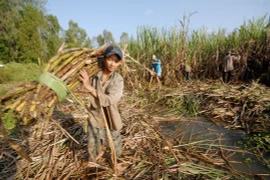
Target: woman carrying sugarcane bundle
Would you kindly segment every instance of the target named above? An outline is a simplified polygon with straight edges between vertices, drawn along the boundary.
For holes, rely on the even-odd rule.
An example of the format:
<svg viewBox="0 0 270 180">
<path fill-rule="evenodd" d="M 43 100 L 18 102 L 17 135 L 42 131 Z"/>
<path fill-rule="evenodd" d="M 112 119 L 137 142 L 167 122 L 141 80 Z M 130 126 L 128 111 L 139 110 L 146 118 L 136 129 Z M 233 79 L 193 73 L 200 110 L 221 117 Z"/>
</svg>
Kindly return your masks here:
<svg viewBox="0 0 270 180">
<path fill-rule="evenodd" d="M 88 122 L 88 151 L 90 156 L 90 160 L 94 162 L 103 155 L 109 145 L 110 136 L 111 138 L 115 149 L 115 153 L 118 158 L 122 152 L 121 136 L 120 131 L 122 127 L 122 122 L 117 106 L 118 103 L 123 94 L 124 83 L 121 75 L 116 72 L 117 68 L 121 65 L 122 61 L 122 51 L 118 46 L 114 45 L 109 45 L 104 52 L 104 62 L 103 60 L 102 70 L 95 75 L 90 79 L 88 73 L 84 70 L 80 70 L 80 78 L 85 88 L 90 94 L 90 106 L 89 108 L 92 115 Z M 108 127 L 110 132 L 108 135 Z"/>
</svg>

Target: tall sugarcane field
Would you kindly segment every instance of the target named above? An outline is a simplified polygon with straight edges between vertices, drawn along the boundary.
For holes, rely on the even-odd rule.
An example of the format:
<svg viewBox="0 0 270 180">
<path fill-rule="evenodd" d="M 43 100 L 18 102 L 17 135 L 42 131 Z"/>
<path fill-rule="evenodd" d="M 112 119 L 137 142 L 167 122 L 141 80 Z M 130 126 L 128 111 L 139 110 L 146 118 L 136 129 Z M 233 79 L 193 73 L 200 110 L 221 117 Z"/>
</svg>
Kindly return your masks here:
<svg viewBox="0 0 270 180">
<path fill-rule="evenodd" d="M 87 120 L 91 115 L 88 110 L 89 98 L 89 92 L 86 92 L 79 77 L 79 72 L 84 69 L 91 77 L 100 71 L 100 62 L 109 43 L 95 48 L 77 47 L 68 47 L 63 43 L 53 55 L 40 63 L 37 67 L 38 73 L 30 80 L 10 85 L 6 82 L 1 81 L 0 112 L 0 179 L 133 179 L 187 179 L 244 179 L 270 179 L 270 25 L 269 16 L 265 16 L 244 22 L 242 26 L 229 33 L 223 29 L 210 33 L 204 28 L 194 31 L 189 31 L 189 18 L 185 16 L 180 22 L 182 27 L 167 29 L 144 26 L 137 28 L 137 36 L 119 44 L 123 53 L 123 62 L 117 71 L 124 77 L 124 93 L 119 103 L 119 109 L 123 122 L 123 128 L 121 129 L 123 154 L 115 160 L 112 148 L 95 162 L 89 161 L 89 155 L 87 149 Z M 228 83 L 223 82 L 221 65 L 228 50 L 240 59 L 234 62 L 234 70 L 232 76 L 232 80 Z M 155 80 L 155 74 L 151 69 L 152 57 L 153 53 L 162 61 L 161 87 Z M 182 67 L 184 62 L 191 66 L 190 79 L 185 79 Z M 0 69 L 0 76 L 4 77 L 9 69 L 9 65 Z"/>
</svg>

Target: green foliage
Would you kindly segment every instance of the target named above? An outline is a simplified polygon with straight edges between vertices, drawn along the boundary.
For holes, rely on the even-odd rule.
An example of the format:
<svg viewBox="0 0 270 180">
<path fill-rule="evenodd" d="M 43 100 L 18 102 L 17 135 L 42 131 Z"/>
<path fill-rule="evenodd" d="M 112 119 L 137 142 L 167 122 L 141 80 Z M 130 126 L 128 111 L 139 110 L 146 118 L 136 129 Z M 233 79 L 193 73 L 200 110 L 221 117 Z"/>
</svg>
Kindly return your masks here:
<svg viewBox="0 0 270 180">
<path fill-rule="evenodd" d="M 76 47 L 91 47 L 91 42 L 89 38 L 87 38 L 87 34 L 86 31 L 78 26 L 78 23 L 75 22 L 71 20 L 69 22 L 69 28 L 66 32 L 65 37 L 65 41 L 67 45 L 67 47 L 71 48 Z"/>
<path fill-rule="evenodd" d="M 254 152 L 255 153 L 259 153 L 259 155 L 264 155 L 262 154 L 270 152 L 270 134 L 268 133 L 257 133 L 255 134 L 251 134 L 253 135 L 249 136 L 245 139 L 246 143 L 244 143 L 246 148 L 251 148 Z"/>
<path fill-rule="evenodd" d="M 101 46 L 105 44 L 108 44 L 115 43 L 115 41 L 113 37 L 113 35 L 110 31 L 106 30 L 103 30 L 103 33 L 98 35 L 96 38 L 98 45 Z"/>
<path fill-rule="evenodd" d="M 24 10 L 20 12 L 22 19 L 18 25 L 19 27 L 19 33 L 18 40 L 17 42 L 20 50 L 19 57 L 18 55 L 19 62 L 37 62 L 37 58 L 38 59 L 42 53 L 44 49 L 42 41 L 42 38 L 40 38 L 40 34 L 43 28 L 42 26 L 44 23 L 43 14 L 32 6 L 24 6 Z"/>
<path fill-rule="evenodd" d="M 21 64 L 12 62 L 12 63 L 5 64 L 5 67 L 1 69 L 0 74 L 0 84 L 11 82 L 23 82 L 35 80 L 35 79 L 41 72 L 40 67 L 36 64 L 32 63 L 26 64 Z"/>
<path fill-rule="evenodd" d="M 267 19 L 266 15 L 256 20 L 254 19 L 243 23 L 241 27 L 235 29 L 233 33 L 229 33 L 224 29 L 220 29 L 216 32 L 210 32 L 205 27 L 189 32 L 189 25 L 192 21 L 192 16 L 195 12 L 188 15 L 184 15 L 180 23 L 180 27 L 160 28 L 145 26 L 138 27 L 136 36 L 129 37 L 127 32 L 123 32 L 120 38 L 120 46 L 122 47 L 128 43 L 128 51 L 132 57 L 139 60 L 143 64 L 148 67 L 150 63 L 152 54 L 156 54 L 162 61 L 163 67 L 163 75 L 164 79 L 175 79 L 175 71 L 179 69 L 179 65 L 185 60 L 194 68 L 193 76 L 211 77 L 212 78 L 219 77 L 219 73 L 215 70 L 218 65 L 218 60 L 222 59 L 226 50 L 231 49 L 236 51 L 241 50 L 242 55 L 246 58 L 251 50 L 259 51 L 265 38 L 265 33 L 267 25 Z M 37 63 L 39 58 L 44 65 L 57 51 L 61 44 L 65 41 L 68 47 L 93 47 L 94 41 L 100 46 L 110 43 L 115 43 L 113 35 L 110 31 L 105 30 L 99 35 L 90 39 L 85 30 L 79 27 L 77 23 L 71 20 L 69 23 L 69 28 L 65 33 L 58 22 L 58 20 L 55 16 L 46 14 L 46 7 L 45 9 L 46 0 L 0 0 L 0 61 L 5 63 L 12 62 L 20 62 L 27 63 L 32 62 Z M 254 42 L 259 45 L 254 47 Z"/>
<path fill-rule="evenodd" d="M 16 115 L 15 114 L 12 110 L 7 111 L 9 112 L 4 113 L 3 117 L 2 118 L 4 124 L 9 133 L 13 132 L 12 131 L 12 128 L 13 130 L 16 126 L 18 120 L 18 116 Z"/>
<path fill-rule="evenodd" d="M 245 158 L 244 161 L 245 164 L 250 164 L 248 163 L 252 162 L 252 160 L 249 156 L 248 158 Z"/>
<path fill-rule="evenodd" d="M 199 111 L 198 112 L 199 105 L 198 101 L 197 101 L 195 96 L 192 94 L 188 94 L 190 95 L 185 95 L 184 98 L 184 102 L 186 113 L 190 115 L 198 115 Z"/>
<path fill-rule="evenodd" d="M 9 59 L 9 49 L 6 45 L 5 47 L 5 43 L 2 37 L 0 37 L 0 62 L 5 63 L 7 63 Z"/>
<path fill-rule="evenodd" d="M 167 98 L 166 102 L 166 106 L 170 109 L 178 109 L 179 114 L 187 114 L 195 116 L 198 115 L 199 104 L 194 95 L 192 94 L 185 94 L 187 95 L 182 95 L 174 97 L 168 98 Z"/>
<path fill-rule="evenodd" d="M 213 90 L 217 90 L 221 88 L 222 87 L 221 84 L 217 84 L 213 85 L 211 89 Z"/>
<path fill-rule="evenodd" d="M 42 56 L 39 57 L 43 59 L 43 64 L 44 64 L 53 56 L 54 56 L 58 49 L 61 45 L 63 41 L 61 37 L 59 37 L 59 33 L 61 30 L 62 29 L 60 25 L 59 24 L 57 17 L 52 15 L 47 15 L 43 17 L 45 18 L 44 30 L 42 31 L 43 47 Z"/>
<path fill-rule="evenodd" d="M 123 46 L 127 44 L 128 44 L 128 39 L 129 41 L 128 34 L 127 32 L 123 32 L 120 37 L 120 46 L 124 47 Z"/>
<path fill-rule="evenodd" d="M 100 33 L 96 38 L 98 45 L 101 46 L 105 44 L 105 42 L 103 37 Z"/>
<path fill-rule="evenodd" d="M 51 15 L 45 15 L 45 8 L 46 0 L 28 1 L 30 0 L 0 0 L 0 20 L 1 24 L 0 29 L 0 60 L 5 63 L 12 62 L 33 62 L 37 63 L 39 57 L 45 63 L 52 55 L 54 55 L 61 44 L 59 34 L 61 28 L 58 22 L 57 18 Z"/>
<path fill-rule="evenodd" d="M 1 37 L 0 41 L 1 45 L 0 44 L 1 49 L 0 58 L 4 62 L 6 63 L 11 61 L 15 59 L 18 52 L 17 53 L 17 48 L 16 43 L 18 35 L 18 30 L 16 26 L 16 25 L 20 19 L 19 8 L 20 1 L 18 0 L 0 0 L 0 20 L 1 24 L 0 29 L 0 37 Z"/>
<path fill-rule="evenodd" d="M 179 66 L 185 59 L 192 68 L 193 77 L 199 76 L 203 78 L 219 78 L 220 74 L 218 68 L 225 54 L 228 49 L 237 52 L 242 56 L 241 61 L 238 65 L 241 69 L 236 73 L 235 78 L 240 78 L 245 69 L 246 57 L 249 57 L 250 52 L 254 50 L 265 57 L 267 59 L 265 53 L 266 49 L 264 49 L 265 37 L 265 33 L 268 26 L 266 15 L 256 20 L 252 20 L 244 23 L 240 28 L 236 28 L 233 32 L 227 32 L 226 29 L 220 29 L 215 32 L 211 32 L 205 27 L 190 32 L 188 27 L 190 22 L 191 15 L 187 16 L 184 15 L 183 20 L 180 21 L 180 28 L 176 27 L 170 28 L 158 28 L 147 26 L 137 27 L 137 37 L 130 37 L 128 41 L 129 45 L 127 49 L 131 56 L 137 59 L 139 59 L 140 63 L 147 65 L 151 64 L 151 57 L 153 53 L 162 60 L 162 66 L 163 70 L 162 75 L 165 79 L 175 79 L 175 71 L 179 70 Z"/>
<path fill-rule="evenodd" d="M 265 155 L 270 153 L 270 136 L 269 132 L 265 132 L 261 133 L 254 133 L 244 138 L 243 141 L 240 141 L 239 144 L 240 145 L 246 150 L 250 151 L 257 155 L 258 160 L 260 161 L 269 168 L 270 168 L 270 164 L 269 160 L 264 159 L 264 157 Z M 245 159 L 246 164 L 247 163 L 252 161 L 252 159 L 248 158 L 250 159 Z"/>
</svg>

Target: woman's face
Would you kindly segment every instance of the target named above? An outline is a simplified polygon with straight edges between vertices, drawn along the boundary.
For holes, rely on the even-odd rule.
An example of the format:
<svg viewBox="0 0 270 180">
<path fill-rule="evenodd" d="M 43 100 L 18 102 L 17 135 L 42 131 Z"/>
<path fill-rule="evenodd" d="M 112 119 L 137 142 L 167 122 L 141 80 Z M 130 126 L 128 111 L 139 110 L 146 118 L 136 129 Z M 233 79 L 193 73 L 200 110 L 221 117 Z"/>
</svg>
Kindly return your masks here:
<svg viewBox="0 0 270 180">
<path fill-rule="evenodd" d="M 105 71 L 112 72 L 116 71 L 119 66 L 120 66 L 122 62 L 123 61 L 119 59 L 118 56 L 113 54 L 113 55 L 108 56 L 110 57 L 105 58 Z"/>
</svg>

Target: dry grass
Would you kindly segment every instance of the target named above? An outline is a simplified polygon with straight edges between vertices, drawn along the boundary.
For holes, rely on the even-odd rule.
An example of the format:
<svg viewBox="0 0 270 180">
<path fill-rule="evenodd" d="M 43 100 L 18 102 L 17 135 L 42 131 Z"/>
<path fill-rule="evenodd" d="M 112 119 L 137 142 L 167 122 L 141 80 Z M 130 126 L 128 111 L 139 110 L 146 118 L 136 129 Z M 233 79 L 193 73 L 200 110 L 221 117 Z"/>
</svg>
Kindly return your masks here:
<svg viewBox="0 0 270 180">
<path fill-rule="evenodd" d="M 208 140 L 190 143 L 178 142 L 174 141 L 174 138 L 165 138 L 165 134 L 162 133 L 158 120 L 164 120 L 164 112 L 159 114 L 154 112 L 158 109 L 158 103 L 152 107 L 152 112 L 147 108 L 141 108 L 140 97 L 138 103 L 131 103 L 136 96 L 127 91 L 120 104 L 120 109 L 124 122 L 124 127 L 122 130 L 123 142 L 123 155 L 118 159 L 118 163 L 122 170 L 121 174 L 116 175 L 113 170 L 109 153 L 107 153 L 96 163 L 88 162 L 87 145 L 87 139 L 85 131 L 85 114 L 80 105 L 65 102 L 57 105 L 52 119 L 40 119 L 28 128 L 24 127 L 20 130 L 20 137 L 14 140 L 23 147 L 32 159 L 32 164 L 21 158 L 1 139 L 1 145 L 2 149 L 1 154 L 1 162 L 2 166 L 1 177 L 7 178 L 12 176 L 16 179 L 87 179 L 91 178 L 96 179 L 158 179 L 162 178 L 177 179 L 177 178 L 188 179 L 195 177 L 205 179 L 214 179 L 218 178 L 227 179 L 246 175 L 231 168 L 230 163 L 226 158 L 237 152 L 245 153 L 236 147 L 226 147 L 220 144 L 219 139 L 212 141 Z M 197 90 L 206 96 L 211 97 L 220 97 L 222 90 L 217 91 L 205 85 L 197 86 Z M 185 94 L 188 88 L 179 88 L 179 92 L 167 94 L 167 98 L 179 94 Z M 210 106 L 204 110 L 211 114 L 210 111 Z M 234 86 L 236 90 L 241 86 Z M 222 87 L 223 90 L 229 88 L 227 87 Z M 175 117 L 174 121 L 181 117 Z M 86 98 L 82 93 L 80 96 Z M 164 88 L 164 93 L 168 92 Z"/>
</svg>

